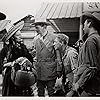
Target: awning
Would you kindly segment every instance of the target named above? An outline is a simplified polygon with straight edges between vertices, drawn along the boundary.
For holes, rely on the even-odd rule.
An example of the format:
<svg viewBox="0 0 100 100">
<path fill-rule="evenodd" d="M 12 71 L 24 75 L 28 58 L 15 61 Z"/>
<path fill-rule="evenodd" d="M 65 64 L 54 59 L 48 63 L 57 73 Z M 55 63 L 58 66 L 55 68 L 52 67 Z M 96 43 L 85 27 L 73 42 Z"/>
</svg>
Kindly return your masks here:
<svg viewBox="0 0 100 100">
<path fill-rule="evenodd" d="M 88 11 L 92 12 L 93 11 L 100 11 L 100 2 L 88 2 L 90 3 L 86 2 L 61 2 L 57 3 L 44 3 L 42 4 L 40 9 L 37 13 L 35 17 L 38 18 L 54 19 L 65 18 L 76 18 L 81 16 L 83 12 Z"/>
<path fill-rule="evenodd" d="M 37 11 L 36 18 L 43 18 L 50 19 L 63 18 L 67 18 L 80 17 L 80 16 L 82 13 L 82 3 L 80 2 L 75 3 L 77 2 L 70 2 L 72 3 L 68 2 L 70 3 L 65 2 L 61 3 L 62 2 L 58 3 L 44 3 L 42 4 L 40 9 L 38 13 Z"/>
</svg>

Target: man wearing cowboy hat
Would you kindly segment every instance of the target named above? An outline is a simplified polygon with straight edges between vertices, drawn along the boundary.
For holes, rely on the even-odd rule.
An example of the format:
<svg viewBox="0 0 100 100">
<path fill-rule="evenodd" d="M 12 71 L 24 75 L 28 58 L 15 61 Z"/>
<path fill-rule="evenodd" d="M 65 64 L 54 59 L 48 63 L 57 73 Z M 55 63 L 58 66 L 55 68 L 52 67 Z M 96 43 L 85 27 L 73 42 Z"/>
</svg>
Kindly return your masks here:
<svg viewBox="0 0 100 100">
<path fill-rule="evenodd" d="M 57 68 L 57 64 L 55 51 L 54 46 L 53 44 L 56 37 L 56 34 L 52 33 L 51 34 L 48 30 L 47 32 L 47 26 L 51 24 L 49 23 L 44 19 L 38 19 L 37 21 L 36 19 L 34 24 L 37 32 L 40 36 L 41 37 L 39 37 L 34 41 L 36 52 L 36 60 L 37 58 L 36 66 L 38 78 L 37 79 L 38 97 L 39 96 L 45 96 L 45 87 L 47 87 L 48 93 L 49 96 L 53 96 L 55 83 L 56 81 L 56 80 L 58 73 L 60 78 L 60 74 L 61 70 L 60 68 Z"/>
<path fill-rule="evenodd" d="M 78 64 L 78 70 L 76 75 L 74 79 L 75 80 L 73 84 L 73 90 L 78 92 L 79 96 L 94 96 L 99 92 L 100 94 L 100 13 L 94 12 L 94 13 L 90 14 L 92 13 L 84 13 L 82 16 L 82 23 L 84 23 L 84 29 L 83 27 L 84 34 L 88 34 L 88 37 L 80 49 L 79 53 Z"/>
</svg>

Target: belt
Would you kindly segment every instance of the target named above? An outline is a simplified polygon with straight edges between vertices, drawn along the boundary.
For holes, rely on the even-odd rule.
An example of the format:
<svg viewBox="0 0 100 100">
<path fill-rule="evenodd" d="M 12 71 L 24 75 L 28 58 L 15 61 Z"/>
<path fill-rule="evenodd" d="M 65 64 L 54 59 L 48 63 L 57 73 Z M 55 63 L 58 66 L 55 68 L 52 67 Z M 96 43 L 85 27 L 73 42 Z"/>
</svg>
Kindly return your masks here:
<svg viewBox="0 0 100 100">
<path fill-rule="evenodd" d="M 40 59 L 42 60 L 37 60 L 37 62 L 55 62 L 55 60 L 53 59 Z"/>
<path fill-rule="evenodd" d="M 97 67 L 89 67 L 87 68 L 93 69 L 97 69 Z"/>
</svg>

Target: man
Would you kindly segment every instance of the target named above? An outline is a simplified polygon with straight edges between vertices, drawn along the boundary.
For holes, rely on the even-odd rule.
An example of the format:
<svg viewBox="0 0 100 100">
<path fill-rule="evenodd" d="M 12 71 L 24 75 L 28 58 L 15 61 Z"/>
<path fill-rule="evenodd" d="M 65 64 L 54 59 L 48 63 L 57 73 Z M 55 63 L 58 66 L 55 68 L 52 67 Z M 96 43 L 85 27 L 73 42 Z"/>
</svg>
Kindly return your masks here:
<svg viewBox="0 0 100 100">
<path fill-rule="evenodd" d="M 64 67 L 66 78 L 66 80 L 67 78 L 69 82 L 68 87 L 70 89 L 71 89 L 73 85 L 73 80 L 75 73 L 76 75 L 77 66 L 78 68 L 77 64 L 78 60 L 78 55 L 77 50 L 72 47 L 68 46 L 69 38 L 67 35 L 63 34 L 58 34 L 57 39 L 58 37 L 58 42 L 59 40 L 60 44 L 59 43 L 55 45 L 57 47 L 55 48 L 60 47 L 59 45 L 61 44 L 62 53 L 61 51 L 62 56 L 62 59 Z"/>
<path fill-rule="evenodd" d="M 77 73 L 74 79 L 75 79 L 75 83 L 73 89 L 74 90 L 78 92 L 79 96 L 95 96 L 96 94 L 96 93 L 100 92 L 99 89 L 100 91 L 100 75 L 99 77 L 100 73 L 100 34 L 99 36 L 100 32 L 100 13 L 94 12 L 95 13 L 90 14 L 92 13 L 86 13 L 82 15 L 82 23 L 84 23 L 84 29 L 83 27 L 84 34 L 88 33 L 88 37 L 85 42 L 80 49 L 79 54 L 78 63 L 78 67 L 79 65 Z"/>
<path fill-rule="evenodd" d="M 37 61 L 36 64 L 37 76 L 38 76 L 37 80 L 38 96 L 45 96 L 45 87 L 47 87 L 48 94 L 49 96 L 53 96 L 55 83 L 56 82 L 57 74 L 57 72 L 60 78 L 61 72 L 60 74 L 61 70 L 60 68 L 57 68 L 57 64 L 56 57 L 55 49 L 53 43 L 54 45 L 54 41 L 56 37 L 56 34 L 52 33 L 49 33 L 49 31 L 47 31 L 47 26 L 50 25 L 46 20 L 42 19 L 37 19 L 39 20 L 36 20 L 34 24 L 37 32 L 40 36 L 37 36 L 34 42 L 34 46 L 36 50 L 36 57 Z"/>
</svg>

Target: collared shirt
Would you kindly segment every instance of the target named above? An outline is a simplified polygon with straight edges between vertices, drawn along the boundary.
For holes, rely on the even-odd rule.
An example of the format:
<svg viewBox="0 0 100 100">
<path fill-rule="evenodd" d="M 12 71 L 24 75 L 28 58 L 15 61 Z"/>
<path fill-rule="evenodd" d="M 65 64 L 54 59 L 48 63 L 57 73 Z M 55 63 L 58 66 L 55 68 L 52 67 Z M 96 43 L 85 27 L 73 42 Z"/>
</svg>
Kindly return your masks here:
<svg viewBox="0 0 100 100">
<path fill-rule="evenodd" d="M 47 37 L 48 31 L 44 31 L 46 32 L 43 34 L 44 35 L 39 38 L 44 42 L 45 40 L 46 35 Z"/>
</svg>

